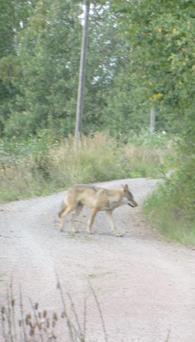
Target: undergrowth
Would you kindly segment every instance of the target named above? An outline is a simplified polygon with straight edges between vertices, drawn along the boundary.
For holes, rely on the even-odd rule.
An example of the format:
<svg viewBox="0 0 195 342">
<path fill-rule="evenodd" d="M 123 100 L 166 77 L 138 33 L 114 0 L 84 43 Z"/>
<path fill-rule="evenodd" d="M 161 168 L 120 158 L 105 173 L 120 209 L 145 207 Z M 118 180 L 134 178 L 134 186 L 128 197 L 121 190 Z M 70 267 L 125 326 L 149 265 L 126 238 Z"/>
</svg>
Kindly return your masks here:
<svg viewBox="0 0 195 342">
<path fill-rule="evenodd" d="M 96 133 L 95 135 L 82 138 L 81 146 L 79 150 L 75 149 L 74 139 L 70 137 L 64 140 L 55 138 L 43 131 L 36 139 L 30 139 L 27 141 L 0 141 L 0 201 L 7 201 L 47 194 L 57 191 L 63 190 L 75 183 L 90 183 L 124 178 L 139 177 L 153 177 L 158 178 L 163 176 L 167 169 L 171 161 L 171 156 L 174 149 L 174 143 L 166 137 L 156 134 L 152 137 L 148 135 L 137 136 L 131 137 L 131 141 L 125 144 L 118 141 L 106 134 L 100 133 Z"/>
<path fill-rule="evenodd" d="M 195 159 L 191 159 L 184 165 L 186 166 L 182 168 L 174 175 L 159 189 L 158 188 L 145 203 L 145 212 L 150 222 L 157 229 L 165 236 L 169 239 L 187 245 L 195 245 L 195 173 L 191 171 L 195 170 Z"/>
</svg>

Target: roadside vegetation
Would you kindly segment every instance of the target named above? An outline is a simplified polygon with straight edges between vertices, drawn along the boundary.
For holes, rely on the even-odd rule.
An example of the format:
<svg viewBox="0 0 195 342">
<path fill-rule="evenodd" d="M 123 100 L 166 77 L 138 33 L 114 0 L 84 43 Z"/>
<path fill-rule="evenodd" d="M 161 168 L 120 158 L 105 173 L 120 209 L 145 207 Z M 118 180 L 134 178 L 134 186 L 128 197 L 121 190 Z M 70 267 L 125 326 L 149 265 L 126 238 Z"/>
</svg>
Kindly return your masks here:
<svg viewBox="0 0 195 342">
<path fill-rule="evenodd" d="M 138 136 L 135 133 L 127 143 L 121 142 L 112 137 L 107 134 L 97 133 L 92 136 L 83 137 L 79 151 L 75 149 L 74 139 L 71 137 L 64 139 L 55 139 L 52 135 L 45 131 L 36 138 L 23 141 L 8 142 L 2 141 L 0 145 L 1 174 L 0 187 L 0 201 L 10 201 L 40 195 L 48 194 L 65 189 L 73 184 L 98 182 L 124 178 L 141 177 L 149 177 L 158 178 L 163 177 L 173 162 L 174 149 L 175 143 L 169 138 L 163 134 L 156 134 L 152 136 L 146 132 Z"/>
<path fill-rule="evenodd" d="M 21 289 L 18 299 L 13 290 L 13 285 L 11 284 L 7 291 L 7 296 L 5 304 L 0 307 L 0 319 L 1 323 L 0 336 L 2 342 L 52 342 L 57 341 L 80 342 L 85 342 L 89 341 L 89 329 L 90 323 L 89 310 L 91 306 L 95 307 L 97 314 L 97 325 L 99 325 L 98 333 L 97 334 L 101 341 L 108 342 L 108 334 L 107 332 L 103 314 L 97 294 L 91 284 L 89 282 L 90 296 L 83 299 L 83 308 L 79 307 L 77 303 L 75 303 L 70 293 L 65 293 L 59 280 L 57 280 L 57 290 L 61 305 L 61 309 L 56 310 L 52 309 L 48 310 L 44 309 L 42 310 L 38 302 L 33 302 L 30 298 L 28 299 L 30 307 L 28 311 L 27 310 L 26 299 L 24 298 Z"/>
<path fill-rule="evenodd" d="M 194 198 L 195 190 L 195 173 L 191 174 L 194 167 L 194 161 L 190 160 L 184 170 L 181 169 L 177 172 L 163 185 L 146 201 L 144 211 L 150 222 L 156 230 L 157 229 L 170 240 L 174 240 L 180 243 L 191 246 L 195 244 L 195 196 Z"/>
</svg>

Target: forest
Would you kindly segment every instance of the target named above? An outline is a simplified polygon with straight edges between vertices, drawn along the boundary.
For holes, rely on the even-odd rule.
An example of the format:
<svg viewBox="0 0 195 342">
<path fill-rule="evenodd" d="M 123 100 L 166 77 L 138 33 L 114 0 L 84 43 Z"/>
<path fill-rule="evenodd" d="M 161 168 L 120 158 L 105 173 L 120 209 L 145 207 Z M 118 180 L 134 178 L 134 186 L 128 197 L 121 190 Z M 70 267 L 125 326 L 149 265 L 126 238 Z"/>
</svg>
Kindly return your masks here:
<svg viewBox="0 0 195 342">
<path fill-rule="evenodd" d="M 83 9 L 81 1 L 61 0 L 0 0 L 0 168 L 1 178 L 0 200 L 6 201 L 54 192 L 76 182 L 90 182 L 129 177 L 153 177 L 166 179 L 165 185 L 154 194 L 145 204 L 145 212 L 149 220 L 171 238 L 190 244 L 195 242 L 195 115 L 194 110 L 195 94 L 195 13 L 193 0 L 99 0 L 91 0 L 90 6 L 87 67 L 85 87 L 84 110 L 82 124 L 82 146 L 80 151 L 76 152 L 73 147 L 82 31 L 82 17 Z M 155 113 L 154 127 L 151 133 L 151 113 Z M 171 177 L 164 176 L 171 169 Z"/>
</svg>

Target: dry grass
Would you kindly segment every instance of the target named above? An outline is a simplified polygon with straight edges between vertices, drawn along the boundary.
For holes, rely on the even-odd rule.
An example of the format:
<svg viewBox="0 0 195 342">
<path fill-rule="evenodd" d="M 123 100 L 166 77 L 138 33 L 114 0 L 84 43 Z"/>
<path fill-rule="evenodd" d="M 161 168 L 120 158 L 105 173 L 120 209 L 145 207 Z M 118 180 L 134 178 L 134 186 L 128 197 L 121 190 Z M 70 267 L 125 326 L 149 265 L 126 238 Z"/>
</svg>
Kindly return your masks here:
<svg viewBox="0 0 195 342">
<path fill-rule="evenodd" d="M 128 145 L 124 147 L 124 156 L 128 161 L 131 172 L 134 177 L 149 177 L 147 176 L 156 177 L 162 177 L 161 172 L 163 173 L 164 164 L 165 158 L 167 154 L 167 151 L 159 148 L 153 148 L 138 146 L 130 146 Z"/>
<path fill-rule="evenodd" d="M 20 291 L 19 303 L 16 300 L 13 292 L 12 283 L 7 292 L 6 304 L 1 307 L 1 322 L 0 337 L 2 342 L 45 342 L 62 341 L 73 342 L 83 342 L 90 341 L 87 330 L 89 322 L 87 315 L 87 299 L 84 300 L 83 315 L 81 318 L 77 311 L 77 306 L 74 302 L 72 297 L 68 292 L 65 295 L 59 279 L 57 279 L 57 290 L 60 297 L 61 305 L 61 310 L 55 311 L 41 310 L 39 303 L 34 303 L 29 298 L 30 310 L 27 312 L 24 306 L 22 292 Z M 100 319 L 102 332 L 102 341 L 109 342 L 104 319 L 100 304 L 94 288 L 90 285 L 90 291 Z"/>
<path fill-rule="evenodd" d="M 75 149 L 74 139 L 71 137 L 59 142 L 48 142 L 45 138 L 34 143 L 33 148 L 30 146 L 22 146 L 24 151 L 26 147 L 27 152 L 23 153 L 18 152 L 19 148 L 16 153 L 10 153 L 5 156 L 0 154 L 0 200 L 5 201 L 12 200 L 46 194 L 64 189 L 69 186 L 76 183 L 91 183 L 101 181 L 106 181 L 116 179 L 135 177 L 161 177 L 164 170 L 166 157 L 170 150 L 163 146 L 163 148 L 144 145 L 138 145 L 131 143 L 124 145 L 119 144 L 116 140 L 105 134 L 98 133 L 90 137 L 83 137 L 79 151 Z"/>
</svg>

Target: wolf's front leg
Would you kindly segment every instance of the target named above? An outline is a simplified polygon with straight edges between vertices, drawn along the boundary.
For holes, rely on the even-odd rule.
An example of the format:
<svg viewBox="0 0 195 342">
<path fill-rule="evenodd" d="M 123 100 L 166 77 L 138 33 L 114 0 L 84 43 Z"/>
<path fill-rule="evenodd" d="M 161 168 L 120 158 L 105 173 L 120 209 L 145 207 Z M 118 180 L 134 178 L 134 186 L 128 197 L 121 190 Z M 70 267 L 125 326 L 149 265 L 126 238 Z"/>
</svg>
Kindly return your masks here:
<svg viewBox="0 0 195 342">
<path fill-rule="evenodd" d="M 106 213 L 108 218 L 109 224 L 114 235 L 118 235 L 117 231 L 113 218 L 112 214 L 112 210 L 107 210 Z"/>
<path fill-rule="evenodd" d="M 124 234 L 119 233 L 116 228 L 113 218 L 112 213 L 114 211 L 110 210 L 108 210 L 106 211 L 110 226 L 114 235 L 118 237 L 122 237 Z"/>
<path fill-rule="evenodd" d="M 73 233 L 77 233 L 78 231 L 76 225 L 76 219 L 79 215 L 81 212 L 83 208 L 83 205 L 78 205 L 75 210 L 75 211 L 72 216 L 71 222 L 72 230 Z"/>
</svg>

